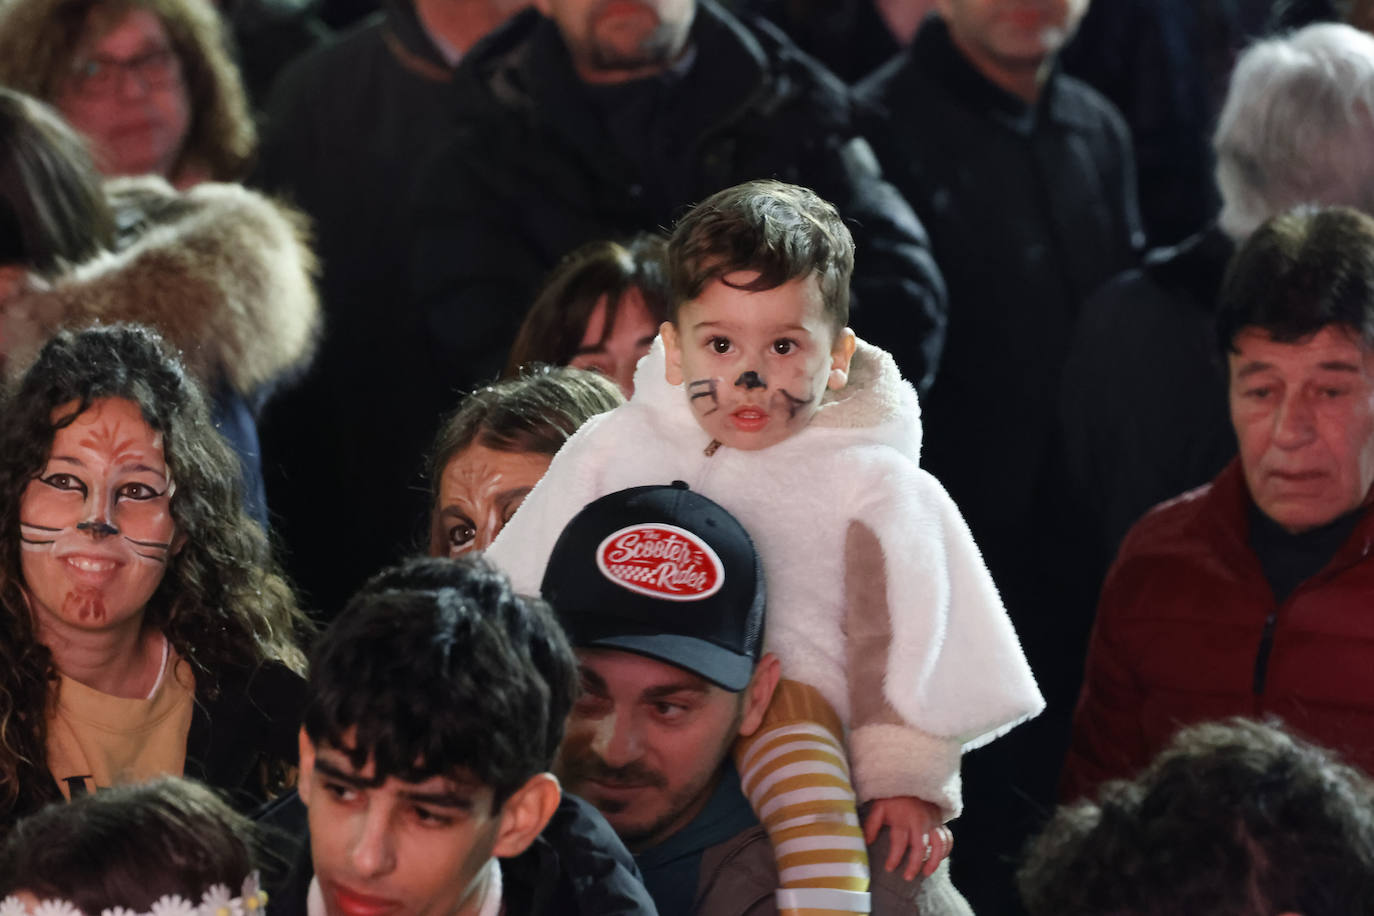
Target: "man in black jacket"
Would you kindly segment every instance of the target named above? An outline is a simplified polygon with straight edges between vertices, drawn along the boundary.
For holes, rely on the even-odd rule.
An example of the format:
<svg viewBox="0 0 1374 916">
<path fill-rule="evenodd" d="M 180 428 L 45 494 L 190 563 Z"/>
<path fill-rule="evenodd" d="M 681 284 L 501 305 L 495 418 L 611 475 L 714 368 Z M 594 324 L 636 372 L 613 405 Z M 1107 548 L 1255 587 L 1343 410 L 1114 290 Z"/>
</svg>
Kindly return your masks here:
<svg viewBox="0 0 1374 916">
<path fill-rule="evenodd" d="M 927 19 L 910 48 L 855 87 L 859 102 L 871 116 L 863 125 L 881 160 L 928 230 L 949 290 L 949 334 L 936 383 L 923 403 L 923 465 L 942 481 L 966 517 L 1015 623 L 1049 707 L 1037 722 L 965 761 L 966 812 L 959 826 L 963 865 L 996 861 L 1013 851 L 1040 804 L 1052 804 L 1057 770 L 1080 677 L 1097 585 L 1081 544 L 1086 535 L 1064 475 L 1057 407 L 1058 381 L 1082 302 L 1102 281 L 1134 264 L 1142 240 L 1130 135 L 1120 115 L 1098 93 L 1056 71 L 1055 58 L 1086 10 L 1089 0 L 937 0 L 938 15 Z M 976 911 L 1011 912 L 1015 897 L 1009 879 L 1001 882 L 1004 900 L 985 896 L 994 881 L 962 880 Z"/>
<path fill-rule="evenodd" d="M 858 250 L 853 288 L 856 331 L 894 353 L 908 378 L 926 385 L 934 374 L 943 335 L 944 291 L 921 228 L 899 193 L 882 181 L 870 149 L 853 125 L 848 92 L 840 82 L 761 20 L 747 26 L 708 0 L 548 0 L 489 35 L 457 68 L 453 101 L 456 136 L 417 177 L 411 278 L 435 355 L 447 384 L 466 387 L 497 372 L 537 284 L 565 253 L 583 242 L 669 226 L 690 204 L 746 179 L 770 177 L 811 187 L 835 205 L 852 226 Z"/>
<path fill-rule="evenodd" d="M 524 0 L 486 0 L 458 3 L 447 0 L 386 0 L 376 15 L 292 63 L 276 81 L 268 103 L 255 182 L 309 214 L 321 267 L 320 290 L 325 313 L 324 334 L 314 365 L 301 385 L 275 398 L 262 422 L 263 470 L 275 529 L 287 546 L 288 571 L 313 608 L 339 609 L 370 572 L 393 562 L 417 540 L 417 520 L 427 515 L 426 487 L 419 485 L 420 458 L 450 400 L 433 383 L 415 320 L 398 305 L 407 265 L 405 187 L 426 150 L 446 134 L 449 86 L 457 59 L 476 41 L 522 5 Z"/>
<path fill-rule="evenodd" d="M 372 578 L 322 638 L 312 657 L 309 703 L 300 739 L 301 769 L 298 796 L 275 806 L 267 819 L 281 826 L 301 817 L 300 801 L 308 808 L 308 831 L 285 883 L 271 888 L 273 914 L 418 916 L 429 912 L 469 916 L 547 914 L 650 916 L 655 913 L 632 860 L 605 822 L 591 807 L 562 795 L 549 769 L 576 689 L 575 662 L 566 639 L 545 604 L 513 595 L 506 578 L 481 561 L 416 559 Z"/>
</svg>

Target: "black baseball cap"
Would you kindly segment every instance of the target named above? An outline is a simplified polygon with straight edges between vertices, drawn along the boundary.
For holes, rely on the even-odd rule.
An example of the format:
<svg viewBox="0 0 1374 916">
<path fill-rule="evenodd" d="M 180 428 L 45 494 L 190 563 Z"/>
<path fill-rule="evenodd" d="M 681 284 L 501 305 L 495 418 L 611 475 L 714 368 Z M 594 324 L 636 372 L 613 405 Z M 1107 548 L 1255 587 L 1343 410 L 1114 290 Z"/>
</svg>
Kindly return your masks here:
<svg viewBox="0 0 1374 916">
<path fill-rule="evenodd" d="M 643 486 L 611 493 L 587 505 L 568 523 L 555 544 L 540 588 L 543 596 L 553 607 L 575 647 L 613 648 L 637 653 L 689 670 L 729 691 L 740 691 L 748 684 L 762 651 L 765 602 L 764 581 L 757 552 L 745 529 L 725 509 L 679 482 L 664 486 Z"/>
</svg>

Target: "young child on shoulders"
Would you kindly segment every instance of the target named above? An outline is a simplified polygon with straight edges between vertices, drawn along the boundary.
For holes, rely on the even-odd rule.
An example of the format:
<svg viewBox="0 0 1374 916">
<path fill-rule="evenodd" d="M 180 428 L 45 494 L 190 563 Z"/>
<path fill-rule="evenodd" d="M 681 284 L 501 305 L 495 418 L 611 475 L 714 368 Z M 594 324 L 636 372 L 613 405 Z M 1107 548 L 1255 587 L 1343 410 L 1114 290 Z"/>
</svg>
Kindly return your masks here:
<svg viewBox="0 0 1374 916">
<path fill-rule="evenodd" d="M 623 488 L 681 480 L 734 513 L 754 539 L 763 562 L 770 610 L 766 645 L 782 662 L 783 678 L 764 727 L 735 748 L 742 784 L 773 842 L 780 875 L 780 912 L 868 912 L 865 842 L 888 826 L 893 848 L 889 871 L 909 852 L 906 877 L 932 873 L 953 842 L 943 823 L 958 815 L 960 753 L 991 740 L 1041 710 L 1044 704 L 987 569 L 962 517 L 940 484 L 918 466 L 921 433 L 916 395 L 886 352 L 857 340 L 847 325 L 854 242 L 835 209 L 806 188 L 758 180 L 717 193 L 684 216 L 670 238 L 668 255 L 674 307 L 650 353 L 638 366 L 634 396 L 625 406 L 591 420 L 569 441 L 487 554 L 521 590 L 536 594 L 553 544 L 569 518 L 593 499 Z M 872 806 L 860 826 L 854 793 Z"/>
</svg>

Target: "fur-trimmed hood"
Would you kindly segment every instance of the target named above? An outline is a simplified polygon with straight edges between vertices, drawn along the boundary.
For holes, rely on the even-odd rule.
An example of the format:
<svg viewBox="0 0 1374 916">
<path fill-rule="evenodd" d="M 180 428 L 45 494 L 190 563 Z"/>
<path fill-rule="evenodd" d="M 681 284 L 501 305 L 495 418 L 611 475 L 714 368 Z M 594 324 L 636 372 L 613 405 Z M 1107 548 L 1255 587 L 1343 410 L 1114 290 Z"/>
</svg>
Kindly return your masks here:
<svg viewBox="0 0 1374 916">
<path fill-rule="evenodd" d="M 134 223 L 133 240 L 117 252 L 105 253 L 50 280 L 31 276 L 24 288 L 0 304 L 0 344 L 8 374 L 24 370 L 58 326 L 123 321 L 150 324 L 180 351 L 188 370 L 210 389 L 223 379 L 248 398 L 305 369 L 313 356 L 320 329 L 320 310 L 314 283 L 316 265 L 303 216 L 257 193 L 233 184 L 204 183 L 180 194 L 159 177 L 145 177 L 108 181 L 106 191 L 122 223 Z"/>
</svg>

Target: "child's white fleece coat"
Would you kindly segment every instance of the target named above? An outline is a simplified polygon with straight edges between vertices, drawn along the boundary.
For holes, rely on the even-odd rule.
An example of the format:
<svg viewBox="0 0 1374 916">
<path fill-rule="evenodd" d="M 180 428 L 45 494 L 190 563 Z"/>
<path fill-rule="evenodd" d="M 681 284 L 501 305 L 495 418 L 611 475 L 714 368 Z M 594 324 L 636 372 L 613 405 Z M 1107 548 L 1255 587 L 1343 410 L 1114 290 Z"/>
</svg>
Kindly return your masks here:
<svg viewBox="0 0 1374 916">
<path fill-rule="evenodd" d="M 722 446 L 709 458 L 705 453 L 711 438 L 696 422 L 683 389 L 665 382 L 663 343 L 657 341 L 637 369 L 635 395 L 626 405 L 591 420 L 565 444 L 544 476 L 486 554 L 510 575 L 518 592 L 536 595 L 553 545 L 568 521 L 589 501 L 623 488 L 681 480 L 729 510 L 750 533 L 762 558 L 768 597 L 765 647 L 782 661 L 783 675 L 818 688 L 846 724 L 855 785 L 861 799 L 911 794 L 940 805 L 947 817 L 958 813 L 960 751 L 981 745 L 1042 710 L 1044 704 L 1007 615 L 966 524 L 941 485 L 917 465 L 921 435 L 916 395 L 885 351 L 859 342 L 846 388 L 828 394 L 809 427 L 763 451 L 743 451 Z M 870 661 L 885 668 L 881 687 L 895 718 L 872 724 L 853 721 L 846 647 L 844 590 L 847 534 L 855 521 L 869 528 L 879 545 L 892 631 L 886 655 Z"/>
</svg>

